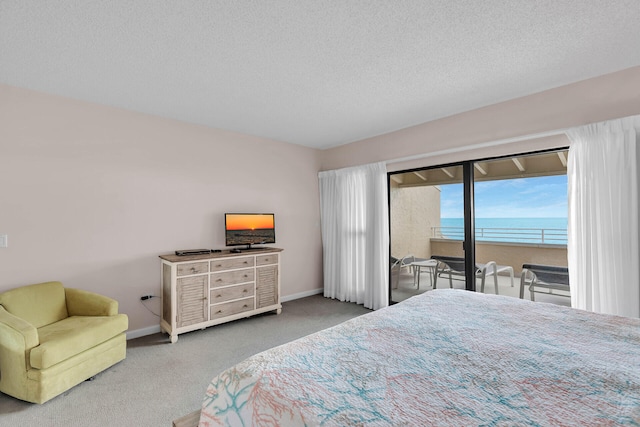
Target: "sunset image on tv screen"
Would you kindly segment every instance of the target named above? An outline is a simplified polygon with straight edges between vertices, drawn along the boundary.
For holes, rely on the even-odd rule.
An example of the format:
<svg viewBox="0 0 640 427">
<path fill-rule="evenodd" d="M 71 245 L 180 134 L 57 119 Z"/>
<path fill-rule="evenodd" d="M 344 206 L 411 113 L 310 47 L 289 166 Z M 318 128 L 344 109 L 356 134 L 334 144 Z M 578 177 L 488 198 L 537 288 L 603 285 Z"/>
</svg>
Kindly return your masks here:
<svg viewBox="0 0 640 427">
<path fill-rule="evenodd" d="M 270 243 L 275 243 L 274 214 L 226 214 L 226 246 L 243 245 L 252 245 Z"/>
<path fill-rule="evenodd" d="M 273 215 L 247 214 L 248 215 L 238 214 L 231 215 L 227 215 L 226 220 L 226 230 L 246 230 L 269 229 L 274 229 L 274 219 Z"/>
</svg>

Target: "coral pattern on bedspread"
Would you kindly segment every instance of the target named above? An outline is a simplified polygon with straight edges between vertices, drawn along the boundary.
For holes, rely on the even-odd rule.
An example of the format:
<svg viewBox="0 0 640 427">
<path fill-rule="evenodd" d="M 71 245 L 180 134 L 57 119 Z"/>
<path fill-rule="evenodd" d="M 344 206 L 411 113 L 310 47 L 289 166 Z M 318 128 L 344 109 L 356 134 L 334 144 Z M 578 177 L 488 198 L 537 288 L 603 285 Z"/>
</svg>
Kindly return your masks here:
<svg viewBox="0 0 640 427">
<path fill-rule="evenodd" d="M 435 290 L 409 299 L 399 304 L 355 318 L 339 325 L 256 355 L 215 377 L 208 388 L 203 403 L 200 426 L 555 426 L 602 426 L 623 425 L 640 426 L 640 319 L 601 315 L 560 306 L 457 290 Z"/>
</svg>

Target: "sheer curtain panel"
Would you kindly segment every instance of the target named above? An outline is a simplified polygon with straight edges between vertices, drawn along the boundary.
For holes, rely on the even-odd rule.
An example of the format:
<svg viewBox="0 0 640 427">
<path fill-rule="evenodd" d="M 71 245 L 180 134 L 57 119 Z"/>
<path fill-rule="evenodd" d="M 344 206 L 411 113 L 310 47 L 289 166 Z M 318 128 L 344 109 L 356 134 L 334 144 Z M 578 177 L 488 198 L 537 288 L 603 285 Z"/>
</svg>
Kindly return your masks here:
<svg viewBox="0 0 640 427">
<path fill-rule="evenodd" d="M 640 115 L 585 126 L 569 130 L 567 134 L 571 142 L 568 161 L 569 204 L 568 227 L 568 257 L 572 307 L 591 311 L 640 318 L 640 275 L 638 223 L 638 197 L 637 146 L 640 127 Z"/>
<path fill-rule="evenodd" d="M 384 163 L 377 163 L 363 166 L 323 172 L 319 173 L 323 251 L 324 296 L 350 302 L 356 302 L 374 310 L 388 306 L 388 285 L 389 241 L 386 167 Z"/>
</svg>

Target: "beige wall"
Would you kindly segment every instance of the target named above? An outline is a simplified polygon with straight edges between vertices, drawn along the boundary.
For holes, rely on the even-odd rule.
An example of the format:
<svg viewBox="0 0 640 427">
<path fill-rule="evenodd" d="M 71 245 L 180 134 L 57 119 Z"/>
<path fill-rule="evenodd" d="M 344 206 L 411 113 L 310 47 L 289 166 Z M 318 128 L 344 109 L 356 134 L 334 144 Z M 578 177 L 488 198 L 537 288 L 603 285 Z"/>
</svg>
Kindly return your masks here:
<svg viewBox="0 0 640 427">
<path fill-rule="evenodd" d="M 323 151 L 321 169 L 327 170 L 368 163 L 418 156 L 428 156 L 422 159 L 387 165 L 390 172 L 411 168 L 442 164 L 450 162 L 483 158 L 568 145 L 568 140 L 563 136 L 556 136 L 533 141 L 524 141 L 494 145 L 498 141 L 556 130 L 640 113 L 640 66 L 629 69 L 478 109 Z"/>
<path fill-rule="evenodd" d="M 327 170 L 384 160 L 417 157 L 420 159 L 390 164 L 390 171 L 567 145 L 567 139 L 561 136 L 497 145 L 494 141 L 640 113 L 640 66 L 626 70 L 445 118 L 321 152 L 312 149 L 96 105 L 0 85 L 0 233 L 9 234 L 9 248 L 0 248 L 0 291 L 25 284 L 48 280 L 60 280 L 71 286 L 100 292 L 118 299 L 122 311 L 130 316 L 131 330 L 156 327 L 159 320 L 141 305 L 140 295 L 159 292 L 159 263 L 156 255 L 184 248 L 223 246 L 223 212 L 228 211 L 275 211 L 279 247 L 283 247 L 282 295 L 301 296 L 322 288 L 322 254 L 319 223 L 318 170 Z M 157 301 L 151 300 L 148 306 L 158 312 Z"/>
<path fill-rule="evenodd" d="M 0 85 L 0 234 L 8 234 L 9 248 L 0 248 L 0 292 L 17 286 L 44 281 L 59 280 L 70 286 L 102 293 L 119 300 L 121 311 L 129 315 L 131 331 L 158 326 L 159 319 L 142 306 L 139 296 L 150 293 L 159 295 L 160 267 L 158 255 L 186 248 L 220 248 L 224 246 L 223 213 L 230 211 L 263 211 L 276 213 L 277 247 L 282 247 L 282 295 L 289 296 L 312 293 L 322 287 L 321 251 L 318 186 L 319 154 L 317 150 L 91 104 Z M 159 301 L 153 299 L 146 304 L 159 313 Z"/>
</svg>

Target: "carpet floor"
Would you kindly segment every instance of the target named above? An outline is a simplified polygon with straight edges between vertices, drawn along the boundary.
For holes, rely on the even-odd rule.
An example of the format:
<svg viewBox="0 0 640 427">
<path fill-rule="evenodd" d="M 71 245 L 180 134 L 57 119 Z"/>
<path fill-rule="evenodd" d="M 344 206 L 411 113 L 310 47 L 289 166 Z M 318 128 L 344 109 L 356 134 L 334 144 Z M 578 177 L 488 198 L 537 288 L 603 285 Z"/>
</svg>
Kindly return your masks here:
<svg viewBox="0 0 640 427">
<path fill-rule="evenodd" d="M 180 335 L 177 343 L 170 345 L 167 334 L 155 334 L 128 341 L 126 359 L 96 376 L 94 380 L 82 383 L 42 405 L 31 404 L 0 394 L 0 426 L 74 427 L 109 426 L 171 426 L 172 421 L 199 408 L 207 386 L 212 378 L 220 372 L 254 354 L 342 322 L 370 311 L 359 304 L 344 303 L 317 295 L 283 303 L 281 315 L 269 313 Z"/>
</svg>

